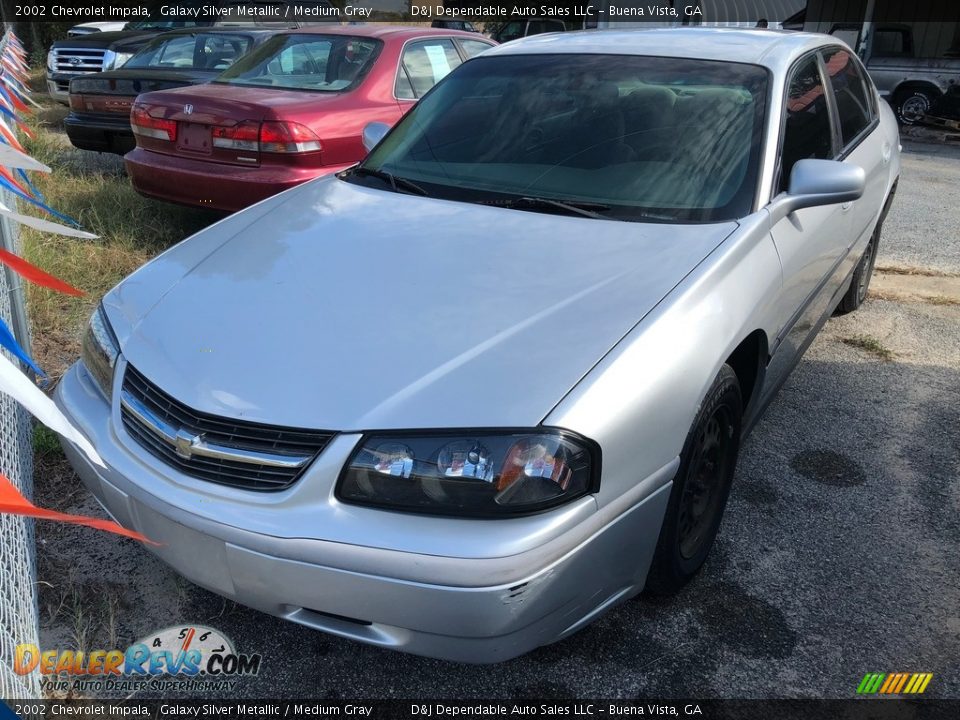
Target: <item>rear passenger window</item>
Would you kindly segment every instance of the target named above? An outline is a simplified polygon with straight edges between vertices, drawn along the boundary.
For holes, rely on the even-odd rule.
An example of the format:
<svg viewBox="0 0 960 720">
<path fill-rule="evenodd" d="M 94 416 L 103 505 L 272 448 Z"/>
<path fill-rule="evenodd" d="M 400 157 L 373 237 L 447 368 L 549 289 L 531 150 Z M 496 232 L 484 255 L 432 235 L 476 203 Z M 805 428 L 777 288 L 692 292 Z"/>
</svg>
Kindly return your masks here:
<svg viewBox="0 0 960 720">
<path fill-rule="evenodd" d="M 395 88 L 396 97 L 403 99 L 415 99 L 421 97 L 452 70 L 462 62 L 452 41 L 448 39 L 432 39 L 409 44 L 404 50 Z"/>
<path fill-rule="evenodd" d="M 824 62 L 836 102 L 843 145 L 847 147 L 872 121 L 872 104 L 868 99 L 865 83 L 857 61 L 847 50 L 835 49 L 824 52 Z"/>
<path fill-rule="evenodd" d="M 832 130 L 824 86 L 815 55 L 801 63 L 790 80 L 785 110 L 786 118 L 781 160 L 780 191 L 786 191 L 794 164 L 801 159 L 831 159 L 833 155 Z"/>
<path fill-rule="evenodd" d="M 874 34 L 872 49 L 872 57 L 885 57 L 912 56 L 912 49 L 907 31 L 898 30 L 890 30 L 878 29 Z"/>
<path fill-rule="evenodd" d="M 461 39 L 459 42 L 464 52 L 468 59 L 473 57 L 491 48 L 493 46 L 487 43 L 475 40 L 465 40 Z"/>
</svg>

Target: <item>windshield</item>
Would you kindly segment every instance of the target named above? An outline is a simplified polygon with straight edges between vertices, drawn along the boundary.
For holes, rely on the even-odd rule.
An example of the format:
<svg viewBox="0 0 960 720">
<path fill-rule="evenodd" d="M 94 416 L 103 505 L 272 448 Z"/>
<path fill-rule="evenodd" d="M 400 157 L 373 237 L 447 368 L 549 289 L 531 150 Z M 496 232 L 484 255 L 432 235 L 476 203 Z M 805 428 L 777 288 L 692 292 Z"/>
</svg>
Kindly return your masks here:
<svg viewBox="0 0 960 720">
<path fill-rule="evenodd" d="M 349 176 L 352 182 L 374 183 L 372 171 L 413 182 L 429 195 L 451 199 L 509 205 L 511 199 L 526 201 L 526 209 L 558 210 L 556 203 L 529 203 L 531 198 L 577 204 L 595 214 L 615 219 L 673 222 L 716 222 L 744 216 L 751 211 L 756 188 L 768 72 L 759 66 L 711 61 L 633 56 L 539 55 L 483 56 L 465 63 L 428 93 L 361 165 L 366 171 Z"/>
<path fill-rule="evenodd" d="M 252 44 L 251 38 L 245 36 L 222 33 L 203 33 L 180 35 L 161 38 L 150 43 L 125 63 L 123 68 L 224 71 L 249 50 Z"/>
<path fill-rule="evenodd" d="M 219 83 L 300 90 L 336 92 L 350 90 L 360 82 L 372 66 L 382 46 L 382 42 L 372 38 L 341 35 L 301 34 L 285 34 L 274 37 L 243 58 L 215 80 Z"/>
</svg>

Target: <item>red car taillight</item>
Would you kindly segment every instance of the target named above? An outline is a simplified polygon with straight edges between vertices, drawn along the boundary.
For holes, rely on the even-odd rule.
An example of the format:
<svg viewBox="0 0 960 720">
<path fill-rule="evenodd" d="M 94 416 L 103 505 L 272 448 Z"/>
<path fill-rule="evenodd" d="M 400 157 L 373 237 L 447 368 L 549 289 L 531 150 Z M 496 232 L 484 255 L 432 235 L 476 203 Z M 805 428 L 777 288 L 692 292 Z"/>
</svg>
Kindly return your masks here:
<svg viewBox="0 0 960 720">
<path fill-rule="evenodd" d="M 212 143 L 214 147 L 237 150 L 256 151 L 271 153 L 304 153 L 322 150 L 320 138 L 310 129 L 300 124 L 289 122 L 270 121 L 259 124 L 253 121 L 246 121 L 233 126 L 217 126 L 212 129 Z"/>
<path fill-rule="evenodd" d="M 297 123 L 289 122 L 264 122 L 261 126 L 259 139 L 261 152 L 282 153 L 303 153 L 321 150 L 320 138 L 309 128 Z"/>
<path fill-rule="evenodd" d="M 260 133 L 259 124 L 253 121 L 246 121 L 233 126 L 216 126 L 211 129 L 213 147 L 256 152 L 259 148 L 259 137 Z"/>
<path fill-rule="evenodd" d="M 175 141 L 177 134 L 177 121 L 151 117 L 144 106 L 134 105 L 131 111 L 131 124 L 133 132 L 143 136 L 162 140 Z"/>
<path fill-rule="evenodd" d="M 83 111 L 83 97 L 79 94 L 71 93 L 69 96 L 69 105 L 72 110 L 79 111 Z"/>
</svg>

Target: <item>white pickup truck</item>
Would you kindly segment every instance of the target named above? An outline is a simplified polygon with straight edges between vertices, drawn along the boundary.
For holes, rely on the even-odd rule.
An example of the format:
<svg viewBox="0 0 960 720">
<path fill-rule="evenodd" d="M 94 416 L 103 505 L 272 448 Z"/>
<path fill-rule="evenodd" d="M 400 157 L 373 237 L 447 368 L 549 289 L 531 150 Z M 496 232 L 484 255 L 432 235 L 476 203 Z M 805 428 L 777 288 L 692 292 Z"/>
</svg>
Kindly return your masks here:
<svg viewBox="0 0 960 720">
<path fill-rule="evenodd" d="M 837 24 L 830 31 L 860 53 L 870 75 L 882 96 L 887 99 L 902 124 L 910 125 L 920 121 L 937 99 L 953 85 L 960 84 L 960 28 L 954 27 L 958 23 L 942 23 L 936 29 L 936 36 L 932 36 L 931 28 L 925 27 L 918 29 L 908 24 L 878 23 L 873 25 L 865 38 L 862 24 Z"/>
<path fill-rule="evenodd" d="M 115 22 L 107 21 L 101 21 L 97 22 L 89 22 L 76 25 L 70 28 L 67 33 L 68 37 L 78 37 L 97 32 L 109 32 L 122 31 L 127 23 L 124 21 Z"/>
</svg>

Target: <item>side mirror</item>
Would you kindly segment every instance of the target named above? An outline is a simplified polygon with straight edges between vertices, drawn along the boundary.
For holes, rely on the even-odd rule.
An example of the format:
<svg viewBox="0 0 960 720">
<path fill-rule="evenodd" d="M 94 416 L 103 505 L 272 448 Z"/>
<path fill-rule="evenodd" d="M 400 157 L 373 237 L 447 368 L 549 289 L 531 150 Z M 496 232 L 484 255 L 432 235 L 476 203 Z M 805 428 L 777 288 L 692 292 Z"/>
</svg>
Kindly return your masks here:
<svg viewBox="0 0 960 720">
<path fill-rule="evenodd" d="M 372 151 L 375 146 L 380 142 L 390 129 L 388 124 L 380 122 L 373 122 L 366 125 L 362 132 L 362 143 L 367 152 Z"/>
<path fill-rule="evenodd" d="M 768 207 L 772 224 L 800 209 L 849 202 L 859 199 L 863 195 L 866 180 L 864 170 L 855 165 L 832 160 L 812 159 L 805 159 L 796 162 L 791 172 L 788 190 L 774 198 Z"/>
</svg>

